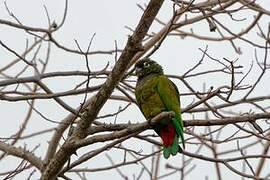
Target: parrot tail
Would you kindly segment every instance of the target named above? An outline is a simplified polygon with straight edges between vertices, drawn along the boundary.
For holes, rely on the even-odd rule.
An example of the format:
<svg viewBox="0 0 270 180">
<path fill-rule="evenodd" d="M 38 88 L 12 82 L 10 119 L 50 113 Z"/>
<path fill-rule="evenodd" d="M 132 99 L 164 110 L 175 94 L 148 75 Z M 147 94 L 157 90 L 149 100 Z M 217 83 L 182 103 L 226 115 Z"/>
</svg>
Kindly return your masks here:
<svg viewBox="0 0 270 180">
<path fill-rule="evenodd" d="M 184 133 L 183 122 L 181 116 L 182 115 L 177 114 L 176 115 L 172 120 L 174 126 L 176 130 L 176 132 L 179 138 L 179 136 L 180 136 L 183 149 L 185 149 Z"/>
<path fill-rule="evenodd" d="M 178 144 L 178 135 L 174 126 L 172 123 L 169 123 L 168 125 L 162 128 L 160 135 L 163 142 L 163 154 L 164 158 L 168 159 L 170 155 L 175 155 L 179 152 L 181 152 L 181 148 Z"/>
</svg>

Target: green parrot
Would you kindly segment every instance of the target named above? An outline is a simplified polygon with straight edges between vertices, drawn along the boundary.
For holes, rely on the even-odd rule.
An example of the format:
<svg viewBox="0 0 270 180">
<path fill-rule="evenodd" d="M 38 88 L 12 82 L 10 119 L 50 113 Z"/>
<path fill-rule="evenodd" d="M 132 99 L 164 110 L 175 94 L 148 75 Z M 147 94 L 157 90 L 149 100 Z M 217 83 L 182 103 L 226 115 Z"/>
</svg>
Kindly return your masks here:
<svg viewBox="0 0 270 180">
<path fill-rule="evenodd" d="M 176 155 L 177 153 L 182 151 L 185 147 L 183 131 L 184 131 L 182 117 L 181 119 L 180 102 L 179 93 L 177 88 L 175 84 L 164 75 L 162 67 L 157 63 L 149 58 L 145 58 L 138 62 L 135 66 L 136 74 L 138 78 L 136 86 L 135 96 L 139 107 L 142 112 L 147 120 L 151 119 L 160 113 L 166 111 L 174 111 L 175 115 L 172 119 L 165 119 L 154 125 L 153 128 L 155 131 L 161 138 L 163 142 L 163 154 L 164 158 L 168 159 L 172 155 Z M 179 137 L 182 143 L 182 149 L 179 145 Z"/>
</svg>

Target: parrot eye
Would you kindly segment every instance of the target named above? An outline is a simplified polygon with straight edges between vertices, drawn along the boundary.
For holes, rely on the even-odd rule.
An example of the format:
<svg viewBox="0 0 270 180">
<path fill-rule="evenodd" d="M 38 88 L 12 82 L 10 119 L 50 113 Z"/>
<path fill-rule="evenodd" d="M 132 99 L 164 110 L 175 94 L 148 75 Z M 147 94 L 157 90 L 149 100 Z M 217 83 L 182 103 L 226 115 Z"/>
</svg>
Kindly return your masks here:
<svg viewBox="0 0 270 180">
<path fill-rule="evenodd" d="M 143 66 L 144 64 L 144 67 L 149 67 L 151 65 L 147 62 L 144 62 Z"/>
</svg>

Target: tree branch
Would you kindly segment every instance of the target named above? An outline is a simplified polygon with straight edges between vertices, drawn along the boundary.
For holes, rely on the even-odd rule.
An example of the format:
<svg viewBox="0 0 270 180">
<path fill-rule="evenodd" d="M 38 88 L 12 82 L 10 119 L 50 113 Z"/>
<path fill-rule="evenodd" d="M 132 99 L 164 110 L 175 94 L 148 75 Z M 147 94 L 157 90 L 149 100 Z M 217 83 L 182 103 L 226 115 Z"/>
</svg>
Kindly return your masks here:
<svg viewBox="0 0 270 180">
<path fill-rule="evenodd" d="M 34 166 L 40 170 L 41 170 L 43 165 L 41 159 L 37 157 L 31 152 L 25 149 L 26 148 L 16 147 L 12 146 L 3 142 L 0 142 L 0 150 L 3 151 L 9 155 L 10 155 L 21 158 L 28 161 L 29 162 Z"/>
<path fill-rule="evenodd" d="M 97 95 L 92 97 L 90 104 L 84 111 L 82 115 L 82 118 L 74 132 L 74 133 L 64 144 L 57 153 L 53 159 L 52 158 L 44 171 L 41 178 L 43 180 L 50 180 L 55 178 L 63 166 L 67 161 L 72 154 L 76 151 L 76 147 L 74 147 L 74 143 L 79 140 L 85 138 L 87 135 L 86 131 L 92 123 L 103 106 L 111 94 L 118 83 L 123 77 L 125 72 L 126 71 L 131 60 L 135 55 L 135 54 L 141 50 L 141 43 L 163 3 L 163 0 L 151 0 L 140 21 L 135 31 L 128 41 L 120 57 L 107 80 L 97 94 Z"/>
</svg>

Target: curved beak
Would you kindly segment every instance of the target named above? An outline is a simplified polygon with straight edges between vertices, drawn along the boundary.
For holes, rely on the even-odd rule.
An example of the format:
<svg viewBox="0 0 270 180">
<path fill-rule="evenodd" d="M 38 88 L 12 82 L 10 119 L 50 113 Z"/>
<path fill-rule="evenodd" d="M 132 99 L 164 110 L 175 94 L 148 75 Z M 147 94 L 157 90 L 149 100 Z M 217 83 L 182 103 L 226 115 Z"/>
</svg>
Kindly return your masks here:
<svg viewBox="0 0 270 180">
<path fill-rule="evenodd" d="M 135 69 L 135 74 L 138 75 L 139 73 L 142 69 L 143 68 L 137 67 Z"/>
</svg>

